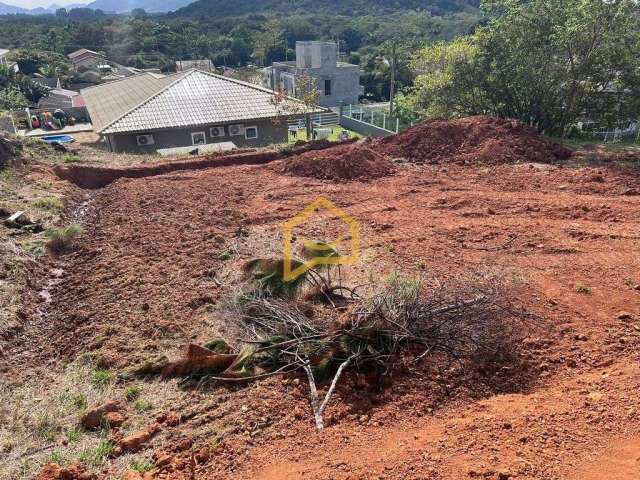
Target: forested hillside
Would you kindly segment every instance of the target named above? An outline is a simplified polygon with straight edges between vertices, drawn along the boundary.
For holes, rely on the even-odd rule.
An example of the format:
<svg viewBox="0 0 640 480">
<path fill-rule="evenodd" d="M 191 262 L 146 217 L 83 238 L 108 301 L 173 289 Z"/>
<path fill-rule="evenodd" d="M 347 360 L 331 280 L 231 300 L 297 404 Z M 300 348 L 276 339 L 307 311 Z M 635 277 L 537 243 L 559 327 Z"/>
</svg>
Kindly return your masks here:
<svg viewBox="0 0 640 480">
<path fill-rule="evenodd" d="M 397 83 L 398 88 L 412 84 L 413 75 L 407 64 L 410 54 L 426 42 L 449 39 L 472 32 L 480 19 L 479 10 L 471 4 L 439 1 L 407 0 L 392 2 L 356 0 L 341 2 L 334 0 L 322 3 L 264 0 L 260 2 L 219 0 L 202 0 L 171 14 L 151 14 L 137 9 L 129 15 L 107 14 L 102 10 L 78 9 L 45 16 L 0 16 L 0 45 L 4 48 L 24 48 L 67 54 L 81 47 L 104 52 L 109 60 L 140 68 L 159 68 L 165 71 L 173 69 L 177 59 L 210 58 L 218 66 L 239 67 L 249 65 L 267 65 L 274 61 L 289 59 L 295 56 L 295 42 L 301 40 L 338 40 L 346 60 L 362 65 L 365 74 L 362 80 L 368 97 L 376 101 L 388 98 L 390 70 L 388 61 L 390 43 L 399 44 Z M 236 15 L 232 20 L 227 15 Z"/>
<path fill-rule="evenodd" d="M 335 0 L 329 0 L 322 2 L 307 0 L 296 1 L 292 0 L 198 0 L 175 12 L 175 16 L 210 17 L 233 16 L 253 13 L 294 14 L 322 13 L 355 16 L 413 10 L 419 11 L 423 10 L 439 15 L 479 7 L 479 0 Z"/>
</svg>

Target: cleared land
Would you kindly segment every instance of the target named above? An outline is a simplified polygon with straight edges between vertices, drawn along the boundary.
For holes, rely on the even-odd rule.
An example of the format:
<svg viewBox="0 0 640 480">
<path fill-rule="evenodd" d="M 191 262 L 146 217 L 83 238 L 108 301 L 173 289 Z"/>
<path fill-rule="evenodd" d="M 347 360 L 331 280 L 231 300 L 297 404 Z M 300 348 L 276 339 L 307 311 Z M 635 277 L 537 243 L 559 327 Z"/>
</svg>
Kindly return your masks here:
<svg viewBox="0 0 640 480">
<path fill-rule="evenodd" d="M 62 257 L 46 257 L 32 273 L 22 299 L 22 331 L 4 340 L 3 375 L 12 380 L 11 393 L 28 396 L 31 413 L 7 397 L 3 419 L 3 455 L 14 479 L 22 456 L 33 462 L 58 461 L 55 452 L 68 464 L 81 459 L 102 476 L 118 478 L 126 469 L 151 470 L 157 478 L 372 479 L 457 479 L 461 478 L 576 479 L 606 478 L 636 479 L 640 465 L 640 413 L 636 402 L 640 383 L 640 175 L 634 165 L 612 162 L 584 165 L 581 156 L 568 161 L 545 163 L 394 163 L 394 171 L 366 181 L 332 181 L 280 173 L 280 165 L 242 166 L 179 172 L 141 179 L 121 179 L 100 190 L 76 192 L 75 218 L 86 226 L 77 251 Z M 273 378 L 240 387 L 161 380 L 116 380 L 114 375 L 160 354 L 179 358 L 185 345 L 232 335 L 217 307 L 239 287 L 242 263 L 254 257 L 280 254 L 282 224 L 320 196 L 328 198 L 361 223 L 362 261 L 344 270 L 348 284 L 372 288 L 395 270 L 410 275 L 436 271 L 465 272 L 487 267 L 500 272 L 516 283 L 517 304 L 538 315 L 540 320 L 525 342 L 522 354 L 530 367 L 526 375 L 503 374 L 490 378 L 437 365 L 424 365 L 396 377 L 382 393 L 371 393 L 357 376 L 340 388 L 328 411 L 330 427 L 320 434 L 312 426 L 306 383 L 292 378 Z M 110 399 L 122 400 L 126 421 L 116 432 L 83 432 L 80 441 L 67 440 L 84 405 L 74 405 L 74 397 L 91 404 Z M 166 412 L 178 412 L 180 422 L 162 425 L 145 449 L 110 460 L 96 452 L 103 442 L 142 430 Z M 34 411 L 53 410 L 47 438 L 13 430 L 22 423 L 6 421 L 18 412 L 28 426 Z M 306 235 L 332 239 L 341 227 L 330 219 L 311 223 Z M 127 388 L 140 387 L 138 400 L 126 401 Z M 26 439 L 20 444 L 5 444 L 19 435 Z"/>
</svg>

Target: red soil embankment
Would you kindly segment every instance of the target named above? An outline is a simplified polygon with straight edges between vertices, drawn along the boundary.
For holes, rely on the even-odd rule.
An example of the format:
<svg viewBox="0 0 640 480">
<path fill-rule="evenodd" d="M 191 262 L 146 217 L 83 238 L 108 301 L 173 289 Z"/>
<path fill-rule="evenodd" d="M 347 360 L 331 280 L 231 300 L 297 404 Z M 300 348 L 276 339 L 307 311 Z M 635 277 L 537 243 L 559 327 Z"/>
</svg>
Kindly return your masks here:
<svg viewBox="0 0 640 480">
<path fill-rule="evenodd" d="M 390 175 L 396 170 L 391 161 L 375 151 L 366 143 L 358 143 L 353 145 L 341 145 L 324 150 L 307 152 L 288 159 L 284 162 L 278 162 L 273 169 L 278 172 L 289 175 L 331 180 L 368 180 Z"/>
<path fill-rule="evenodd" d="M 94 189 L 103 188 L 119 178 L 141 178 L 160 175 L 182 170 L 198 170 L 236 165 L 262 164 L 294 155 L 297 155 L 314 150 L 321 150 L 336 146 L 353 143 L 354 139 L 338 144 L 334 142 L 322 141 L 307 143 L 278 151 L 274 150 L 248 151 L 226 155 L 211 155 L 198 157 L 187 160 L 174 160 L 147 165 L 122 168 L 111 168 L 86 165 L 56 166 L 53 171 L 59 178 L 69 181 L 82 188 Z"/>
<path fill-rule="evenodd" d="M 412 162 L 435 164 L 443 163 L 482 164 L 525 163 L 529 162 L 544 163 L 570 158 L 572 151 L 542 136 L 533 128 L 517 120 L 480 116 L 456 119 L 435 119 L 421 123 L 401 133 L 377 141 L 376 150 L 380 153 L 396 157 L 403 157 Z"/>
</svg>

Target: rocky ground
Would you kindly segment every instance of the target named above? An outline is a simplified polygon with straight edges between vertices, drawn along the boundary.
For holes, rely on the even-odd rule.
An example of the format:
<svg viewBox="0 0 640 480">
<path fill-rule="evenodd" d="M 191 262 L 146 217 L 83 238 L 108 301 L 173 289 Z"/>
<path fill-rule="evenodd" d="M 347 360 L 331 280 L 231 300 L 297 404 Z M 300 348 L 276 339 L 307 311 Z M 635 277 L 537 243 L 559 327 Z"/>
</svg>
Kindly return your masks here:
<svg viewBox="0 0 640 480">
<path fill-rule="evenodd" d="M 28 269 L 29 279 L 18 308 L 21 329 L 4 338 L 2 363 L 5 381 L 0 429 L 5 478 L 28 478 L 48 463 L 40 478 L 134 478 L 395 479 L 637 479 L 640 475 L 640 413 L 636 399 L 640 383 L 640 218 L 640 175 L 631 162 L 605 162 L 579 157 L 579 161 L 502 164 L 429 164 L 397 163 L 390 175 L 366 181 L 333 181 L 283 174 L 271 166 L 239 166 L 180 172 L 140 179 L 121 179 L 100 190 L 80 191 L 65 183 L 74 206 L 68 218 L 85 226 L 76 251 L 62 256 L 45 256 Z M 177 359 L 189 343 L 201 344 L 216 337 L 234 335 L 218 306 L 239 288 L 241 264 L 256 256 L 279 255 L 282 224 L 320 196 L 328 198 L 361 224 L 362 259 L 345 272 L 348 282 L 373 289 L 394 269 L 410 275 L 447 271 L 463 272 L 491 268 L 514 282 L 515 303 L 538 316 L 522 348 L 530 369 L 526 375 L 485 379 L 435 363 L 395 377 L 382 393 L 370 393 L 358 378 L 349 378 L 327 409 L 329 427 L 320 434 L 313 427 L 304 378 L 278 377 L 239 386 L 122 377 L 128 368 L 163 355 Z M 339 233 L 340 224 L 328 218 L 308 225 L 305 235 L 325 237 Z M 90 423 L 87 412 L 99 417 L 99 425 Z M 109 413 L 92 410 L 102 404 Z"/>
</svg>

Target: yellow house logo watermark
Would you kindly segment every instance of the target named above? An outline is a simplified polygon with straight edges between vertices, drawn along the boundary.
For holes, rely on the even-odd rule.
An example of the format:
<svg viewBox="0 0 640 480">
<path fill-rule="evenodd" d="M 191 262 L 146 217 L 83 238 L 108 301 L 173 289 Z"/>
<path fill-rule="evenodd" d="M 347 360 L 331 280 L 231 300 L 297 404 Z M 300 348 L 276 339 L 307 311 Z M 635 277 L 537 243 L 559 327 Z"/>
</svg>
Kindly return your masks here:
<svg viewBox="0 0 640 480">
<path fill-rule="evenodd" d="M 323 197 L 319 197 L 302 211 L 283 224 L 283 254 L 284 264 L 283 279 L 287 282 L 294 280 L 303 273 L 319 265 L 350 265 L 355 263 L 360 255 L 360 235 L 358 222 L 327 199 Z M 311 258 L 302 263 L 295 261 L 293 249 L 293 231 L 323 210 L 327 212 L 344 223 L 345 233 L 333 241 L 321 244 L 304 238 L 300 239 L 304 246 L 313 245 L 313 250 L 318 251 L 318 255 Z M 322 255 L 320 250 L 324 249 L 328 251 L 337 252 L 339 244 L 347 238 L 349 239 L 350 255 Z"/>
</svg>

